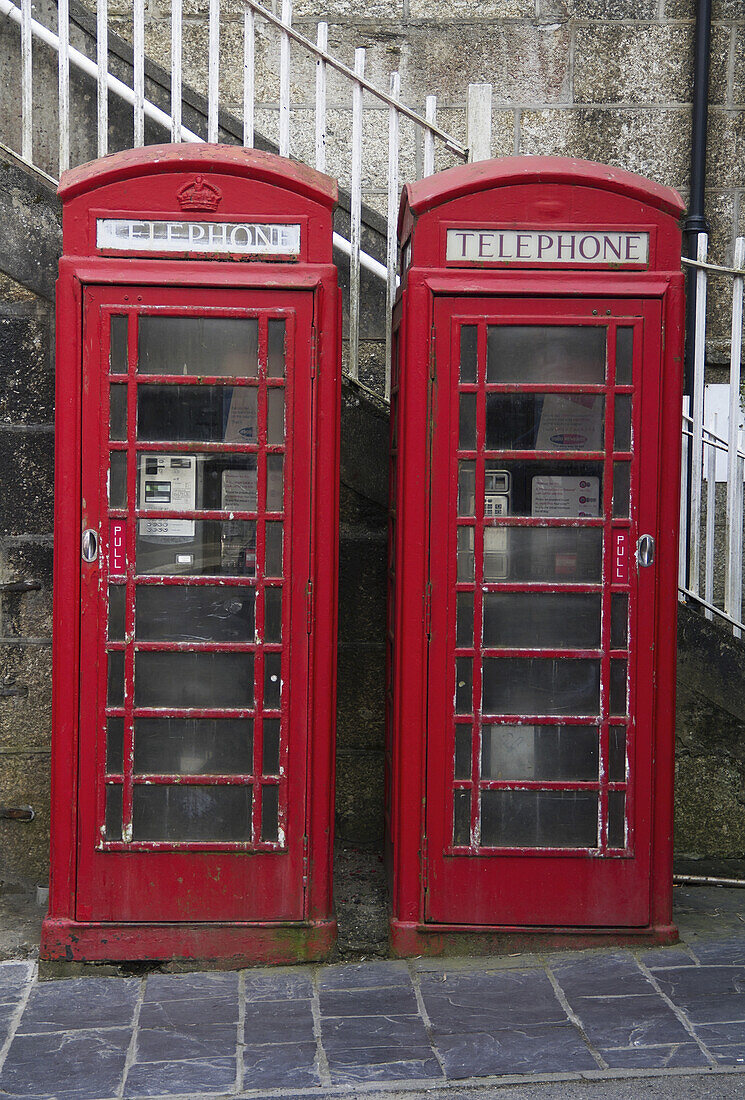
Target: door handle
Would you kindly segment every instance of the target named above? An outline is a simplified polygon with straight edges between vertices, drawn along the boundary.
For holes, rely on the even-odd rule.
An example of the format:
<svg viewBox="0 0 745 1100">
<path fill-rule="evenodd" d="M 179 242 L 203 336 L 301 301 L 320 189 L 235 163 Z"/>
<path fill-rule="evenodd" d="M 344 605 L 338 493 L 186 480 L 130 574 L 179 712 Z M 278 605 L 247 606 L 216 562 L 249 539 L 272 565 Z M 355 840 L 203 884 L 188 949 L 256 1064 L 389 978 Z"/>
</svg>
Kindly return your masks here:
<svg viewBox="0 0 745 1100">
<path fill-rule="evenodd" d="M 639 566 L 647 567 L 653 564 L 655 556 L 655 540 L 651 535 L 645 534 L 638 539 L 636 552 L 636 556 Z"/>
<path fill-rule="evenodd" d="M 98 555 L 98 537 L 96 531 L 89 528 L 84 531 L 82 537 L 81 555 L 84 561 L 88 563 L 94 562 Z"/>
</svg>

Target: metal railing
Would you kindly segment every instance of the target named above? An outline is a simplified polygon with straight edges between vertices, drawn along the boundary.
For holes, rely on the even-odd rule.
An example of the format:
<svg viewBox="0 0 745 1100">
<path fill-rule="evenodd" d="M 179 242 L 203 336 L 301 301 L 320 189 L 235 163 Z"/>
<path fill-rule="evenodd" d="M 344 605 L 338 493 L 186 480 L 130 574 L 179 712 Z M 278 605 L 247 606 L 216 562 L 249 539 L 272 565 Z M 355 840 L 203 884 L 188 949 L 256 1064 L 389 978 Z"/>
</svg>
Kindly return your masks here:
<svg viewBox="0 0 745 1100">
<path fill-rule="evenodd" d="M 737 237 L 733 267 L 708 262 L 708 234 L 698 234 L 697 260 L 683 259 L 683 264 L 695 270 L 696 288 L 692 395 L 684 401 L 679 591 L 682 598 L 692 600 L 703 608 L 707 619 L 717 617 L 728 624 L 736 637 L 741 637 L 745 627 L 742 620 L 743 590 L 743 483 L 745 479 L 745 450 L 740 438 L 742 329 L 743 325 L 743 288 L 745 277 L 745 237 Z M 716 415 L 706 416 L 705 371 L 708 279 L 712 277 L 732 279 L 728 399 L 725 434 L 721 434 Z M 726 454 L 726 498 L 723 502 L 717 492 L 717 454 Z M 724 506 L 724 526 L 717 522 Z"/>
<path fill-rule="evenodd" d="M 315 142 L 313 167 L 325 172 L 327 164 L 327 74 L 331 69 L 347 83 L 352 119 L 349 156 L 350 238 L 334 233 L 334 246 L 349 257 L 349 339 L 348 376 L 359 383 L 360 319 L 360 273 L 362 267 L 386 283 L 386 304 L 390 315 L 397 284 L 397 220 L 401 164 L 400 123 L 405 119 L 419 131 L 423 145 L 422 176 L 435 172 L 437 143 L 458 160 L 483 159 L 491 154 L 491 85 L 478 84 L 469 86 L 466 113 L 470 145 L 463 144 L 437 123 L 437 97 L 427 95 L 424 115 L 402 102 L 400 75 L 391 73 L 388 92 L 379 88 L 365 76 L 366 50 L 356 49 L 353 69 L 328 51 L 328 23 L 318 23 L 315 43 L 292 26 L 292 0 L 282 0 L 280 17 L 254 0 L 244 0 L 242 76 L 243 102 L 243 145 L 252 148 L 255 138 L 256 92 L 256 26 L 259 19 L 279 35 L 279 154 L 293 156 L 291 85 L 293 46 L 312 58 L 316 67 L 314 114 Z M 171 59 L 170 114 L 145 97 L 145 0 L 133 0 L 133 63 L 132 88 L 109 72 L 108 0 L 97 0 L 95 60 L 70 45 L 69 0 L 57 0 L 57 31 L 32 18 L 32 0 L 0 0 L 0 13 L 20 26 L 21 86 L 21 159 L 34 168 L 33 45 L 34 38 L 58 54 L 59 173 L 70 167 L 70 66 L 97 81 L 97 154 L 103 157 L 109 150 L 109 94 L 132 106 L 134 147 L 144 145 L 146 118 L 166 129 L 171 141 L 217 142 L 219 134 L 220 90 L 220 0 L 209 0 L 206 133 L 196 133 L 182 123 L 183 77 L 183 0 L 171 0 Z M 362 174 L 364 150 L 363 112 L 367 99 L 388 109 L 388 144 L 385 264 L 362 250 Z M 386 336 L 386 400 L 390 391 L 390 330 Z"/>
</svg>

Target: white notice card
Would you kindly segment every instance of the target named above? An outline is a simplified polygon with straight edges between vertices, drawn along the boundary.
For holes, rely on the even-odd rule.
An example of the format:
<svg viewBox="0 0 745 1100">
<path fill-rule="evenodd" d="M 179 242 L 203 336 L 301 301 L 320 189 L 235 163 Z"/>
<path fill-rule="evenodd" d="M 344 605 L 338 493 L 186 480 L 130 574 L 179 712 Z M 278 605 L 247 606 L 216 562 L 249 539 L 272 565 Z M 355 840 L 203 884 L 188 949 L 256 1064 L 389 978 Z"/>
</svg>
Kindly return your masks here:
<svg viewBox="0 0 745 1100">
<path fill-rule="evenodd" d="M 541 476 L 532 477 L 532 515 L 547 517 L 595 517 L 599 515 L 599 477 L 558 476 Z"/>
<path fill-rule="evenodd" d="M 535 446 L 536 450 L 556 450 L 599 451 L 603 449 L 602 431 L 603 427 L 603 398 L 599 396 L 547 394 L 544 399 Z"/>
<path fill-rule="evenodd" d="M 224 470 L 222 474 L 222 509 L 232 511 L 255 511 L 257 506 L 257 474 L 255 470 Z"/>
</svg>

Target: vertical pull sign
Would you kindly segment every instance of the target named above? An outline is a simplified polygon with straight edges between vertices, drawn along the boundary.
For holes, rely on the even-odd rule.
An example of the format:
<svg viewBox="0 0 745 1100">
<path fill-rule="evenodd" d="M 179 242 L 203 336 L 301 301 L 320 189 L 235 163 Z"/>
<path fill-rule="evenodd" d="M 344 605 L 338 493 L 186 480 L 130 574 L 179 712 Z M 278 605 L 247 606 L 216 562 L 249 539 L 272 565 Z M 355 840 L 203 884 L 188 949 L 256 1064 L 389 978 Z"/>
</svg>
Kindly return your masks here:
<svg viewBox="0 0 745 1100">
<path fill-rule="evenodd" d="M 98 537 L 96 531 L 89 528 L 84 531 L 82 537 L 82 557 L 85 562 L 90 563 L 94 562 L 98 555 Z"/>
<path fill-rule="evenodd" d="M 645 534 L 640 537 L 637 544 L 637 561 L 640 566 L 645 567 L 652 565 L 655 555 L 655 540 L 651 535 Z"/>
</svg>

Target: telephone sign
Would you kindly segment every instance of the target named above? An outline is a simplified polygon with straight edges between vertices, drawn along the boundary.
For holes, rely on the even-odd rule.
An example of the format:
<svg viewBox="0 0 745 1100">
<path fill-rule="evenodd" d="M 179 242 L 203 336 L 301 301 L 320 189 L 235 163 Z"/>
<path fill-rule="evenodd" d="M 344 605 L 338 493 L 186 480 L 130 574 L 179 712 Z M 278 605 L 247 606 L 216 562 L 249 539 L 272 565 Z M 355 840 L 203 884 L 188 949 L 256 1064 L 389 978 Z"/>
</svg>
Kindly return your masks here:
<svg viewBox="0 0 745 1100">
<path fill-rule="evenodd" d="M 480 163 L 434 175 L 404 189 L 399 224 L 403 276 L 395 313 L 392 407 L 391 544 L 388 647 L 388 830 L 393 900 L 391 939 L 399 955 L 438 951 L 470 932 L 472 948 L 528 931 L 585 942 L 591 934 L 671 940 L 671 844 L 677 539 L 683 313 L 679 220 L 683 207 L 677 193 L 620 170 L 559 158 L 530 157 Z"/>
<path fill-rule="evenodd" d="M 69 960 L 164 959 L 221 960 L 221 965 L 323 957 L 334 941 L 331 877 L 339 395 L 338 292 L 331 245 L 335 182 L 276 156 L 231 147 L 172 145 L 119 153 L 65 174 L 62 180 L 64 250 L 58 287 L 58 387 L 52 866 L 50 908 L 42 933 L 42 957 Z"/>
</svg>

